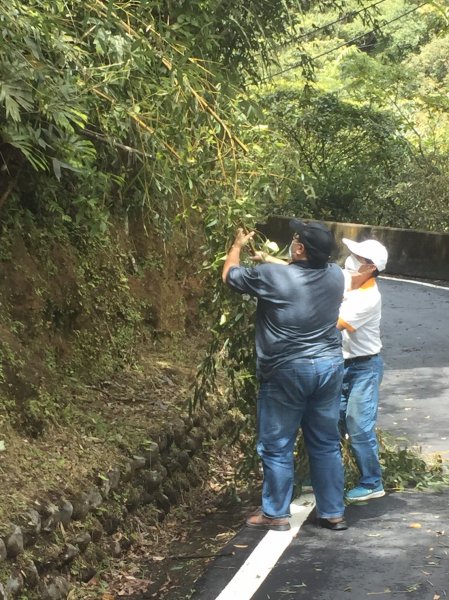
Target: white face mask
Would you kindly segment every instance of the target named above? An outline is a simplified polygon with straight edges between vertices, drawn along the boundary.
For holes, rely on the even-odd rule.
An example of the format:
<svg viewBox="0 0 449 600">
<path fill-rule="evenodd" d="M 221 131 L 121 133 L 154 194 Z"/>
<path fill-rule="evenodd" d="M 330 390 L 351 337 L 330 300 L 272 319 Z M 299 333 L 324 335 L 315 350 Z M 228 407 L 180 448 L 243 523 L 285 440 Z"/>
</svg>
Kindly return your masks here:
<svg viewBox="0 0 449 600">
<path fill-rule="evenodd" d="M 344 265 L 346 270 L 350 272 L 359 272 L 359 270 L 363 263 L 360 262 L 355 256 L 351 254 L 347 258 Z"/>
<path fill-rule="evenodd" d="M 289 248 L 288 252 L 290 261 L 291 261 L 293 257 L 292 250 L 293 242 L 292 242 L 289 247 Z"/>
</svg>

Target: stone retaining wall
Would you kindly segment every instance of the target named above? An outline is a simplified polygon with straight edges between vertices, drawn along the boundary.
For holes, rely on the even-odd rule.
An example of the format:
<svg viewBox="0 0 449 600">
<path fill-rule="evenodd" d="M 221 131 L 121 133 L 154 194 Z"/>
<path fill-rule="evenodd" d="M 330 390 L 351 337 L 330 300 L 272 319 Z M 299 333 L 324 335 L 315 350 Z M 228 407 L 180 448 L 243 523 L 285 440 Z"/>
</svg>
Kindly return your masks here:
<svg viewBox="0 0 449 600">
<path fill-rule="evenodd" d="M 173 418 L 166 423 L 163 431 L 153 431 L 152 440 L 145 443 L 134 456 L 124 457 L 123 462 L 105 473 L 99 473 L 97 480 L 69 497 L 56 494 L 36 501 L 10 523 L 0 526 L 0 600 L 10 600 L 26 595 L 27 599 L 52 600 L 66 600 L 73 583 L 89 581 L 94 575 L 101 561 L 108 557 L 118 558 L 130 545 L 129 516 L 137 511 L 144 511 L 144 519 L 149 525 L 161 522 L 185 491 L 202 483 L 207 475 L 208 458 L 203 448 L 204 441 L 221 439 L 233 424 L 223 406 L 218 416 L 213 407 L 209 406 L 196 412 L 192 418 L 187 415 Z"/>
<path fill-rule="evenodd" d="M 389 259 L 385 273 L 426 279 L 437 279 L 449 282 L 449 234 L 439 233 L 347 223 L 325 222 L 334 233 L 339 249 L 339 254 L 333 258 L 338 259 L 348 255 L 341 243 L 342 237 L 359 240 L 371 237 L 377 239 L 385 245 L 389 252 Z M 270 217 L 265 224 L 257 224 L 257 229 L 271 240 L 275 241 L 282 247 L 290 244 L 292 236 L 288 226 L 289 219 L 285 217 Z"/>
</svg>

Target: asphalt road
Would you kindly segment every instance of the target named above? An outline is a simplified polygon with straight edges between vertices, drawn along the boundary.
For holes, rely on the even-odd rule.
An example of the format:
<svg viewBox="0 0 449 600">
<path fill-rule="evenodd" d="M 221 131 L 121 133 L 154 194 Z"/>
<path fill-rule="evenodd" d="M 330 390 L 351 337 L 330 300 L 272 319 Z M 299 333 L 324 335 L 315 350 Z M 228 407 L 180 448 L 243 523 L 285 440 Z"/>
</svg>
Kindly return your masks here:
<svg viewBox="0 0 449 600">
<path fill-rule="evenodd" d="M 440 452 L 449 453 L 449 288 L 437 288 L 382 278 L 379 283 L 383 299 L 382 334 L 385 371 L 382 385 L 378 424 L 380 428 L 393 433 L 397 437 L 404 437 L 412 443 L 421 446 L 423 453 Z"/>
<path fill-rule="evenodd" d="M 318 529 L 306 520 L 267 575 L 258 573 L 256 564 L 254 577 L 259 578 L 256 593 L 226 592 L 242 565 L 252 557 L 267 535 L 287 535 L 279 532 L 262 533 L 244 528 L 223 550 L 224 556 L 215 560 L 205 574 L 197 582 L 193 600 L 229 599 L 234 600 L 366 600 L 374 599 L 415 600 L 449 600 L 449 489 L 441 492 L 409 492 L 389 494 L 383 498 L 348 507 L 346 515 L 350 528 L 344 533 Z M 379 426 L 406 445 L 419 445 L 425 454 L 437 452 L 449 459 L 449 290 L 382 278 L 379 282 L 383 296 L 383 333 L 385 372 L 381 390 Z"/>
</svg>

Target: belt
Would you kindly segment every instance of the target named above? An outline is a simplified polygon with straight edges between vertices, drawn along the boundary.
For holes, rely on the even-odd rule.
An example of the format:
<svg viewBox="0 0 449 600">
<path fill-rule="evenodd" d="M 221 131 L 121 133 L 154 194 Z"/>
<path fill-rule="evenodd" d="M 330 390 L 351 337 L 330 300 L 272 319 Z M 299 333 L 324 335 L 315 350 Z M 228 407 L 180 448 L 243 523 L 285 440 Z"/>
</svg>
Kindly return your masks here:
<svg viewBox="0 0 449 600">
<path fill-rule="evenodd" d="M 344 366 L 346 367 L 350 365 L 355 363 L 369 360 L 374 357 L 378 356 L 378 354 L 374 354 L 372 355 L 368 355 L 360 356 L 349 358 L 344 360 Z"/>
</svg>

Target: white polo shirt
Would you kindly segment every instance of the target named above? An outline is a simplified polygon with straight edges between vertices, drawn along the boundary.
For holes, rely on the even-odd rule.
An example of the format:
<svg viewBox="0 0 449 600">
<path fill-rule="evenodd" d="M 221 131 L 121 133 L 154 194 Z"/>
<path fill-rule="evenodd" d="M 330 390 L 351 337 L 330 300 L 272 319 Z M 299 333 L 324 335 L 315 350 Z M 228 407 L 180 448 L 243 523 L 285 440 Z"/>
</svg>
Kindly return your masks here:
<svg viewBox="0 0 449 600">
<path fill-rule="evenodd" d="M 345 292 L 339 315 L 339 323 L 342 328 L 343 355 L 345 359 L 376 354 L 380 352 L 382 345 L 380 337 L 381 303 L 381 297 L 376 280 L 373 276 L 365 282 L 360 288 Z"/>
</svg>

